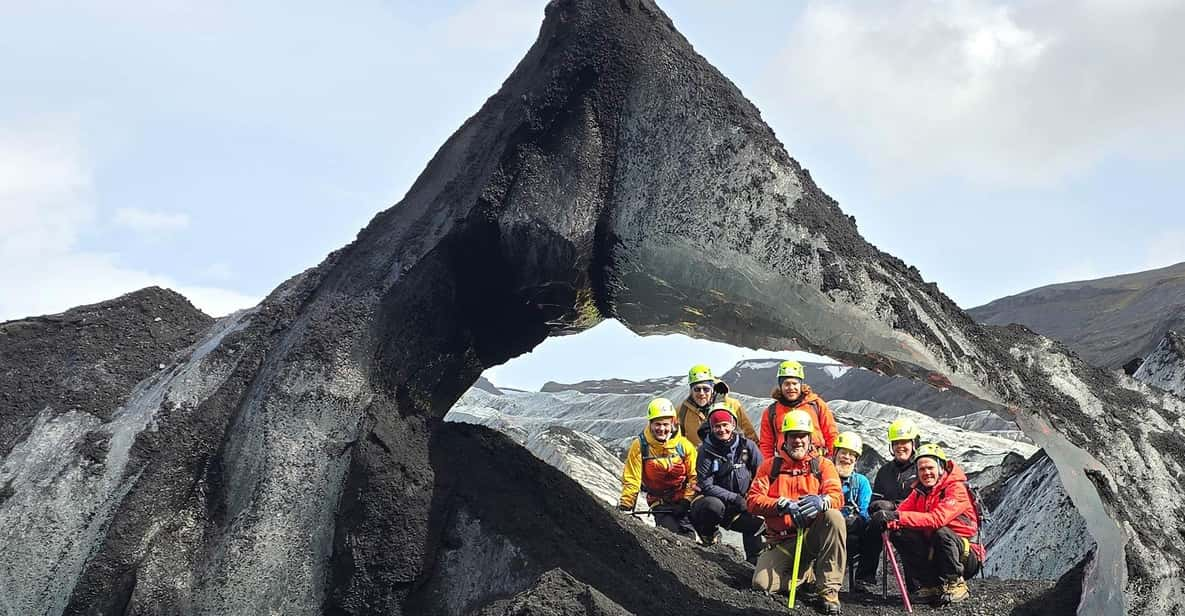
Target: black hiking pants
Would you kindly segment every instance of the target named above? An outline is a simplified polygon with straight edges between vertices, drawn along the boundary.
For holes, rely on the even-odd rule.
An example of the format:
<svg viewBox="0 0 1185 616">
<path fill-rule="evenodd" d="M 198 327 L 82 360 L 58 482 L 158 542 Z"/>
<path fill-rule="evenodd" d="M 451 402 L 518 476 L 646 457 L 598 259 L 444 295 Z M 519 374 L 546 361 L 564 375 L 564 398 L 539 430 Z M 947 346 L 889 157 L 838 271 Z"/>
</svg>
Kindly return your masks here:
<svg viewBox="0 0 1185 616">
<path fill-rule="evenodd" d="M 861 551 L 863 546 L 864 536 L 869 527 L 870 522 L 857 515 L 845 518 L 847 529 L 847 549 L 849 561 L 847 565 L 849 571 L 852 571 L 854 577 L 859 570 L 859 565 L 862 559 L 862 555 Z M 875 564 L 874 562 L 871 576 L 875 575 Z"/>
<path fill-rule="evenodd" d="M 697 533 L 703 538 L 710 538 L 719 527 L 735 531 L 741 534 L 746 558 L 754 561 L 763 548 L 763 539 L 756 534 L 763 524 L 763 519 L 753 515 L 731 503 L 726 504 L 720 499 L 710 496 L 702 496 L 692 503 L 690 511 L 690 519 Z"/>
<path fill-rule="evenodd" d="M 980 569 L 980 563 L 975 553 L 964 538 L 957 535 L 948 527 L 944 527 L 928 535 L 923 531 L 915 529 L 901 529 L 890 533 L 890 539 L 904 562 L 906 568 L 923 587 L 935 587 L 946 581 L 952 581 L 959 577 L 966 579 L 973 577 Z"/>
<path fill-rule="evenodd" d="M 681 501 L 671 504 L 666 502 L 652 507 L 653 516 L 656 526 L 666 529 L 674 533 L 693 539 L 695 538 L 695 531 L 688 517 L 688 501 Z"/>
<path fill-rule="evenodd" d="M 881 533 L 885 530 L 882 524 L 869 521 L 859 535 L 858 543 L 859 555 L 855 572 L 855 579 L 875 584 L 876 573 L 882 552 L 882 538 Z M 890 500 L 877 500 L 870 503 L 869 510 L 870 516 L 877 511 L 886 510 L 896 510 L 896 505 Z M 849 533 L 849 542 L 853 534 Z"/>
</svg>

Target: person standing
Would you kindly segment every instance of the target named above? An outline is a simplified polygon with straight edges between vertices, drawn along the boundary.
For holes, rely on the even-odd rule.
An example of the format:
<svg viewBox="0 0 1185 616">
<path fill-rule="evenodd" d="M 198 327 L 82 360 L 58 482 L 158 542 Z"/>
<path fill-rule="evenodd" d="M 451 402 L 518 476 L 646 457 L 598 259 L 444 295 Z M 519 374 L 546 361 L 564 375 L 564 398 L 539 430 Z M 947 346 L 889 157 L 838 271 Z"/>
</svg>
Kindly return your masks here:
<svg viewBox="0 0 1185 616">
<path fill-rule="evenodd" d="M 689 516 L 703 543 L 709 545 L 719 542 L 721 527 L 741 533 L 746 559 L 751 563 L 755 563 L 762 546 L 762 540 L 758 534 L 764 520 L 747 512 L 746 496 L 755 472 L 763 460 L 755 442 L 736 431 L 737 420 L 728 404 L 721 401 L 714 404 L 708 418 L 711 431 L 699 447 L 697 458 L 697 475 L 700 495 L 692 502 Z"/>
<path fill-rule="evenodd" d="M 720 402 L 728 405 L 730 411 L 738 420 L 736 425 L 749 440 L 757 441 L 757 434 L 750 420 L 739 401 L 727 396 L 729 390 L 726 384 L 715 377 L 707 365 L 698 364 L 691 367 L 688 374 L 689 394 L 680 406 L 678 414 L 680 433 L 698 447 L 710 431 L 707 417 L 713 405 Z"/>
<path fill-rule="evenodd" d="M 681 535 L 694 539 L 695 533 L 688 517 L 690 502 L 695 493 L 696 481 L 696 448 L 676 431 L 674 405 L 666 398 L 656 398 L 649 403 L 647 413 L 648 425 L 630 445 L 623 471 L 619 510 L 633 513 L 639 491 L 645 492 L 656 525 Z"/>
<path fill-rule="evenodd" d="M 812 391 L 805 381 L 805 371 L 801 363 L 788 359 L 779 365 L 777 373 L 777 385 L 770 394 L 775 401 L 767 407 L 760 420 L 761 430 L 759 441 L 760 449 L 764 457 L 770 459 L 781 446 L 781 432 L 777 430 L 786 414 L 793 410 L 801 410 L 810 414 L 815 430 L 811 439 L 812 445 L 820 455 L 827 456 L 832 453 L 834 441 L 838 433 L 838 428 L 832 413 L 824 400 Z"/>
</svg>

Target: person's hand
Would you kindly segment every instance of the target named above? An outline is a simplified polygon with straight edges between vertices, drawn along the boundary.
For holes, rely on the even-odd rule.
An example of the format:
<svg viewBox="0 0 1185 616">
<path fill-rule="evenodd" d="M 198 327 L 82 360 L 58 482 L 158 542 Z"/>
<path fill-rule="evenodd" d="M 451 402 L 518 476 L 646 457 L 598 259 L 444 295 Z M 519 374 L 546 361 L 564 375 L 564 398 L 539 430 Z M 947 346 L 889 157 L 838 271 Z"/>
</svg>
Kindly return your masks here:
<svg viewBox="0 0 1185 616">
<path fill-rule="evenodd" d="M 875 523 L 887 528 L 891 522 L 894 523 L 899 520 L 899 513 L 894 510 L 880 510 L 872 514 L 871 519 Z"/>
<path fill-rule="evenodd" d="M 727 384 L 722 381 L 718 381 L 713 385 L 713 389 L 716 394 L 723 395 L 727 395 L 729 392 L 729 388 Z"/>
<path fill-rule="evenodd" d="M 798 500 L 798 504 L 799 508 L 803 515 L 810 519 L 814 519 L 820 513 L 829 509 L 830 505 L 829 499 L 820 495 L 807 495 Z"/>
<path fill-rule="evenodd" d="M 798 507 L 796 502 L 786 497 L 778 497 L 776 504 L 776 508 L 779 513 L 786 514 L 791 514 L 792 511 L 796 511 Z"/>
</svg>

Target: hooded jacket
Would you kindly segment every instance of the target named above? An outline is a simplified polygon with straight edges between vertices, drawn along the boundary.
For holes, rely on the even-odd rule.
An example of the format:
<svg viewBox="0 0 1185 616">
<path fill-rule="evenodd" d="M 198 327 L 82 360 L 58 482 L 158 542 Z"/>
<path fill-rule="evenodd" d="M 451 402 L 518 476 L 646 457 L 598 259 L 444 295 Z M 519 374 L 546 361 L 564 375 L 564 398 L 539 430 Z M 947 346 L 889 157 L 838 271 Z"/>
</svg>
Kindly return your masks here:
<svg viewBox="0 0 1185 616">
<path fill-rule="evenodd" d="M 891 457 L 877 472 L 872 485 L 872 500 L 888 500 L 896 504 L 901 502 L 908 497 L 917 479 L 915 457 L 911 457 L 907 463 L 899 463 L 896 459 Z"/>
<path fill-rule="evenodd" d="M 697 449 L 685 438 L 676 432 L 665 443 L 656 440 L 648 424 L 642 433 L 631 442 L 623 470 L 622 481 L 622 491 L 619 502 L 621 506 L 631 508 L 635 506 L 639 491 L 645 490 L 648 504 L 652 507 L 662 504 L 669 504 L 691 499 L 695 492 L 697 480 L 696 469 Z M 641 441 L 644 437 L 649 445 L 649 457 L 643 461 Z M 680 445 L 684 455 L 679 454 Z"/>
<path fill-rule="evenodd" d="M 763 460 L 756 443 L 735 431 L 729 442 L 722 442 L 710 433 L 699 447 L 697 458 L 697 475 L 700 495 L 715 497 L 727 504 L 732 502 L 743 509 L 747 506 L 745 499 L 754 475 Z"/>
<path fill-rule="evenodd" d="M 812 444 L 817 448 L 826 450 L 827 455 L 834 454 L 833 445 L 839 431 L 833 415 L 825 401 L 811 390 L 804 382 L 802 386 L 802 394 L 796 404 L 792 405 L 784 397 L 780 388 L 775 387 L 772 392 L 774 416 L 771 425 L 769 414 L 770 408 L 765 409 L 761 417 L 760 450 L 765 458 L 771 459 L 776 451 L 780 451 L 783 441 L 781 427 L 785 414 L 792 410 L 804 410 L 811 415 L 814 428 L 812 436 Z"/>
<path fill-rule="evenodd" d="M 796 534 L 791 516 L 780 514 L 775 507 L 779 496 L 797 500 L 806 495 L 815 494 L 828 496 L 832 507 L 839 507 L 843 501 L 840 478 L 834 464 L 828 459 L 812 451 L 800 461 L 794 460 L 780 447 L 777 455 L 782 458 L 781 467 L 777 477 L 770 477 L 773 463 L 773 458 L 764 460 L 758 469 L 747 494 L 748 512 L 765 517 L 767 542 L 779 542 Z M 812 472 L 810 460 L 817 457 L 820 472 L 818 477 Z"/>
<path fill-rule="evenodd" d="M 933 488 L 926 488 L 918 483 L 898 508 L 899 518 L 893 526 L 897 528 L 918 529 L 928 536 L 942 527 L 948 527 L 958 536 L 971 540 L 978 532 L 979 520 L 967 486 L 967 479 L 963 470 L 950 459 L 944 465 L 945 472 Z M 971 549 L 975 551 L 981 562 L 986 558 L 986 551 L 980 543 L 971 543 Z"/>
<path fill-rule="evenodd" d="M 872 490 L 868 479 L 862 474 L 854 472 L 847 478 L 841 478 L 841 482 L 844 499 L 842 514 L 847 518 L 857 515 L 867 522 L 870 518 L 868 508 L 871 500 Z"/>
<path fill-rule="evenodd" d="M 689 395 L 682 403 L 678 409 L 679 429 L 681 434 L 698 447 L 709 431 L 707 424 L 707 412 L 696 405 Z M 756 442 L 757 434 L 746 412 L 738 400 L 725 396 L 724 403 L 728 405 L 737 422 L 736 429 L 750 439 Z M 717 400 L 714 396 L 713 401 Z"/>
</svg>

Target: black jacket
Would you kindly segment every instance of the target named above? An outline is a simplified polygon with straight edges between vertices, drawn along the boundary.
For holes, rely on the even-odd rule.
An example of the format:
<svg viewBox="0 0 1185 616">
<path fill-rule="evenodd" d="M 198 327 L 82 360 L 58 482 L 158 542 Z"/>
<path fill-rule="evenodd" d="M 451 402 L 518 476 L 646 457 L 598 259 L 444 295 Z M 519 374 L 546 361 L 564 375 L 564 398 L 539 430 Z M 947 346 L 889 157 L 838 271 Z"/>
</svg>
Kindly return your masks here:
<svg viewBox="0 0 1185 616">
<path fill-rule="evenodd" d="M 756 470 L 763 460 L 762 456 L 756 443 L 737 431 L 729 443 L 721 443 L 711 434 L 702 442 L 698 450 L 697 465 L 697 479 L 701 494 L 718 498 L 726 503 L 743 503 Z"/>
<path fill-rule="evenodd" d="M 916 466 L 913 457 L 906 463 L 902 464 L 891 458 L 877 472 L 872 489 L 872 500 L 889 500 L 896 504 L 902 502 L 908 495 L 917 479 Z"/>
</svg>

